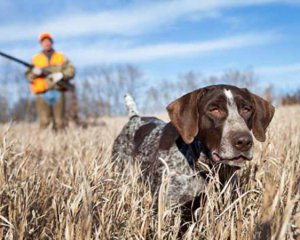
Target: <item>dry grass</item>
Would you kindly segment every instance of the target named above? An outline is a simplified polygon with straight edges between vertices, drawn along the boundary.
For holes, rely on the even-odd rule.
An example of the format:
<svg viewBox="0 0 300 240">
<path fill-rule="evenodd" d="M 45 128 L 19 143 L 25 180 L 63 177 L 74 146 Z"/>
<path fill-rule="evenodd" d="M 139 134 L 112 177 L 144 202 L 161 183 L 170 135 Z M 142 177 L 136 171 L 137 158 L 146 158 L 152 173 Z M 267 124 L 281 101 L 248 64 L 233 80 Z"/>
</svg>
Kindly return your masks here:
<svg viewBox="0 0 300 240">
<path fill-rule="evenodd" d="M 129 170 L 115 171 L 110 160 L 110 149 L 113 140 L 126 119 L 106 119 L 107 125 L 85 129 L 70 128 L 66 133 L 55 134 L 50 131 L 38 132 L 37 125 L 17 124 L 0 125 L 0 238 L 5 239 L 176 239 L 180 223 L 179 209 L 166 209 L 161 205 L 156 216 L 151 209 L 152 202 L 148 187 L 138 180 L 139 169 L 128 174 Z M 217 178 L 207 188 L 207 201 L 196 212 L 197 222 L 191 223 L 183 239 L 297 239 L 300 226 L 300 208 L 299 203 L 300 181 L 300 107 L 279 108 L 268 133 L 268 141 L 262 144 L 256 143 L 255 159 L 242 172 L 243 180 L 235 197 L 232 197 L 232 187 L 218 188 Z"/>
</svg>

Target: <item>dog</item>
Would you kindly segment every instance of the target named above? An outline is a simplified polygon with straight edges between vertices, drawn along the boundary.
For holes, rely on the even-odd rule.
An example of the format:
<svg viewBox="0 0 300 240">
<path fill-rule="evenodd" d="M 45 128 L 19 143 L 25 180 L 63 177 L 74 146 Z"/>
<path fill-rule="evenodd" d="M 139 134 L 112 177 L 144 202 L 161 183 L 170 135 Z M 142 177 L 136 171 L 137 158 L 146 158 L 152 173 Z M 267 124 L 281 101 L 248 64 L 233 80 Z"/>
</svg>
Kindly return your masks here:
<svg viewBox="0 0 300 240">
<path fill-rule="evenodd" d="M 166 202 L 171 205 L 176 204 L 184 204 L 191 201 L 202 192 L 204 192 L 207 183 L 205 175 L 205 167 L 211 168 L 222 165 L 232 174 L 253 158 L 253 137 L 262 142 L 266 140 L 266 131 L 273 117 L 275 109 L 269 102 L 245 89 L 229 85 L 212 85 L 191 92 L 175 100 L 166 107 L 171 121 L 167 123 L 155 117 L 143 117 L 139 115 L 134 101 L 130 95 L 125 95 L 125 101 L 130 119 L 115 140 L 113 145 L 112 154 L 113 160 L 125 163 L 138 161 L 141 167 L 143 179 L 150 182 L 151 192 L 156 196 L 162 183 L 163 173 L 166 173 L 168 187 L 165 193 Z"/>
</svg>

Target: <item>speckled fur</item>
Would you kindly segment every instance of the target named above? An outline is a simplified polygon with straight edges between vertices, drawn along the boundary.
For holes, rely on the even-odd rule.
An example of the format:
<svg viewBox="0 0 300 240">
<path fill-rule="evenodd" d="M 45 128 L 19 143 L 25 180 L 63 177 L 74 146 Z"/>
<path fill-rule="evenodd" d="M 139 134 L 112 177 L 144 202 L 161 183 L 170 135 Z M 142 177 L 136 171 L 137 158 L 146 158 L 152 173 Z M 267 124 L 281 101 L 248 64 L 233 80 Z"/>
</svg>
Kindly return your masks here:
<svg viewBox="0 0 300 240">
<path fill-rule="evenodd" d="M 184 155 L 179 150 L 175 140 L 168 149 L 161 149 L 159 146 L 163 135 L 169 126 L 167 123 L 155 118 L 145 118 L 135 115 L 130 118 L 130 119 L 114 142 L 112 154 L 115 161 L 122 162 L 128 162 L 137 161 L 141 164 L 141 168 L 143 173 L 143 178 L 150 181 L 153 194 L 157 193 L 162 182 L 163 171 L 166 169 L 166 175 L 167 191 L 165 196 L 167 204 L 181 204 L 191 200 L 199 193 L 204 190 L 205 184 L 205 180 L 198 175 L 196 170 L 192 168 Z M 156 124 L 149 134 L 144 137 L 138 148 L 135 148 L 135 144 L 134 137 L 138 129 L 139 129 L 143 126 L 151 125 Z"/>
</svg>

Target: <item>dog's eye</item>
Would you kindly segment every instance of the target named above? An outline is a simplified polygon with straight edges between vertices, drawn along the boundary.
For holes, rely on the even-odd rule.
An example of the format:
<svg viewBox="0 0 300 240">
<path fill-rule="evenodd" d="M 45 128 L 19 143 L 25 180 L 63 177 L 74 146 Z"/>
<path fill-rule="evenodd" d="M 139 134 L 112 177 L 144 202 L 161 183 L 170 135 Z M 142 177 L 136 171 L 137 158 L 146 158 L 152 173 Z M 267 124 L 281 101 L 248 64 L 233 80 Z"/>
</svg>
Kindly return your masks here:
<svg viewBox="0 0 300 240">
<path fill-rule="evenodd" d="M 213 106 L 214 107 L 210 107 L 208 111 L 212 114 L 218 117 L 222 117 L 224 115 L 224 111 L 221 109 L 217 107 Z"/>
<path fill-rule="evenodd" d="M 213 107 L 208 110 L 212 113 L 219 113 L 220 111 L 221 110 L 216 107 Z"/>
<path fill-rule="evenodd" d="M 242 109 L 243 112 L 246 113 L 247 113 L 251 112 L 252 108 L 248 106 L 244 106 Z"/>
</svg>

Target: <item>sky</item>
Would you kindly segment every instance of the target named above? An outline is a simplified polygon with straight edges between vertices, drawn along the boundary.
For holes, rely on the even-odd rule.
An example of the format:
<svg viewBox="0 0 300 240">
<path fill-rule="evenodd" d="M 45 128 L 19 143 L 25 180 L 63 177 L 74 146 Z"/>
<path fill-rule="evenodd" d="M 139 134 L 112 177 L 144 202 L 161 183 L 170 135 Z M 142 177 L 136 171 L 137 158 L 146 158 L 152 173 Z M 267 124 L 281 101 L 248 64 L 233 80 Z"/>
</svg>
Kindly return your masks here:
<svg viewBox="0 0 300 240">
<path fill-rule="evenodd" d="M 173 0 L 91 0 L 87 1 L 75 0 L 41 0 L 37 1 L 17 0 L 0 0 L 0 50 L 29 61 L 40 49 L 37 36 L 42 32 L 49 32 L 53 35 L 55 43 L 55 49 L 64 53 L 76 66 L 79 70 L 87 67 L 103 65 L 130 63 L 138 66 L 147 77 L 147 81 L 157 82 L 163 79 L 174 79 L 180 74 L 190 71 L 201 73 L 205 75 L 218 74 L 231 70 L 245 70 L 252 69 L 256 74 L 262 86 L 272 85 L 277 91 L 290 92 L 300 87 L 300 0 Z"/>
</svg>

